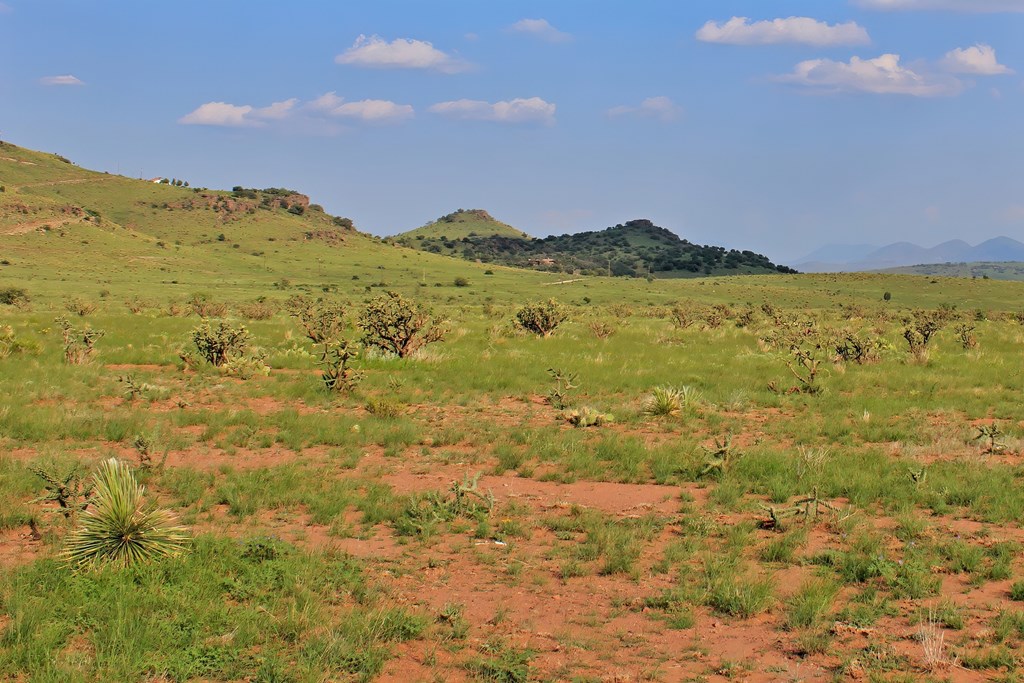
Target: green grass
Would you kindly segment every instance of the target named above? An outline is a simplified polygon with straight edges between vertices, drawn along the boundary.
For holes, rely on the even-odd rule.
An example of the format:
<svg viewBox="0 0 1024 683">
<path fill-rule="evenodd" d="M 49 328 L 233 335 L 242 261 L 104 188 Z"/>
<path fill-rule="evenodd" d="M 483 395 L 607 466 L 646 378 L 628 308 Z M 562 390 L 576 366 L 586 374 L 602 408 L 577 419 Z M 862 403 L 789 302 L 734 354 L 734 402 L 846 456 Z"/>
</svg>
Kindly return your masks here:
<svg viewBox="0 0 1024 683">
<path fill-rule="evenodd" d="M 197 539 L 192 553 L 131 571 L 106 570 L 77 574 L 51 561 L 42 561 L 5 576 L 0 584 L 4 607 L 13 620 L 0 639 L 0 671 L 7 675 L 23 673 L 35 680 L 136 680 L 147 672 L 162 671 L 175 680 L 240 678 L 260 668 L 282 667 L 291 660 L 296 680 L 315 681 L 326 675 L 355 675 L 367 680 L 377 674 L 390 655 L 390 644 L 421 636 L 426 626 L 425 618 L 380 603 L 358 563 L 346 556 L 306 554 L 279 542 L 270 546 L 258 539 L 246 543 L 204 536 Z M 333 626 L 324 628 L 327 617 Z"/>
</svg>

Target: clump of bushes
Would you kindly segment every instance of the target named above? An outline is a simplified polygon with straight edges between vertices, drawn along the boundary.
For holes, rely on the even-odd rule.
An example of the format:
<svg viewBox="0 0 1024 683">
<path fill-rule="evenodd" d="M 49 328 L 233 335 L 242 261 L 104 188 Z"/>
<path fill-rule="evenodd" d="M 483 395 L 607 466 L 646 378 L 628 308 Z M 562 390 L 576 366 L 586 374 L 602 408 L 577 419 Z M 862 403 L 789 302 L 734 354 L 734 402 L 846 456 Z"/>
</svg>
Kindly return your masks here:
<svg viewBox="0 0 1024 683">
<path fill-rule="evenodd" d="M 262 296 L 251 302 L 242 304 L 238 306 L 238 311 L 241 316 L 249 320 L 254 320 L 259 321 L 271 319 L 276 312 L 275 306 Z"/>
<path fill-rule="evenodd" d="M 90 314 L 96 311 L 97 307 L 97 303 L 79 297 L 75 297 L 65 301 L 65 309 L 69 312 L 82 317 Z"/>
<path fill-rule="evenodd" d="M 29 303 L 30 299 L 25 289 L 17 287 L 0 288 L 0 304 L 15 306 L 23 306 Z"/>
<path fill-rule="evenodd" d="M 546 302 L 527 304 L 516 313 L 516 323 L 523 329 L 543 337 L 550 336 L 558 326 L 567 320 L 568 315 L 563 306 L 552 298 Z"/>
<path fill-rule="evenodd" d="M 64 345 L 64 358 L 66 363 L 72 365 L 82 365 L 88 363 L 92 358 L 95 352 L 95 344 L 105 333 L 101 330 L 93 329 L 88 325 L 80 329 L 73 326 L 65 317 L 61 316 L 54 321 L 60 326 Z"/>
<path fill-rule="evenodd" d="M 395 292 L 389 291 L 369 301 L 359 318 L 358 325 L 363 331 L 362 341 L 366 345 L 405 358 L 431 343 L 443 340 L 447 330 L 445 322 L 434 317 L 428 309 L 403 297 Z"/>
<path fill-rule="evenodd" d="M 318 363 L 323 368 L 321 376 L 325 386 L 330 391 L 351 392 L 361 380 L 363 376 L 362 372 L 352 367 L 351 363 L 358 358 L 359 350 L 356 344 L 345 336 L 346 318 L 346 310 L 342 304 L 319 299 L 314 301 L 301 295 L 288 299 L 288 312 L 298 320 L 309 340 L 320 347 L 320 358 Z"/>
<path fill-rule="evenodd" d="M 222 317 L 228 314 L 228 307 L 226 303 L 212 301 L 207 294 L 199 293 L 195 293 L 190 299 L 188 303 L 189 312 L 203 318 L 214 317 Z"/>
<path fill-rule="evenodd" d="M 233 325 L 224 321 L 219 322 L 216 327 L 211 327 L 209 322 L 205 321 L 191 332 L 191 341 L 200 359 L 220 369 L 226 374 L 237 376 L 245 379 L 257 374 L 269 374 L 269 367 L 264 363 L 265 353 L 251 344 L 252 336 L 244 325 Z M 180 356 L 188 364 L 192 365 L 192 355 L 184 351 Z"/>
</svg>

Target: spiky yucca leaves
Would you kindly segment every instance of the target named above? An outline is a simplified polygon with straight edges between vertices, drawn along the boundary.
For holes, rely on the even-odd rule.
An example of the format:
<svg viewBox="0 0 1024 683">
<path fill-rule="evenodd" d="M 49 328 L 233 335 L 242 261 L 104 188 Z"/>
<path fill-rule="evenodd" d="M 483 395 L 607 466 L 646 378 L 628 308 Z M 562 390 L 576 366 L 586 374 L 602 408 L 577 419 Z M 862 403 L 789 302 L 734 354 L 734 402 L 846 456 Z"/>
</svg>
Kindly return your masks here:
<svg viewBox="0 0 1024 683">
<path fill-rule="evenodd" d="M 78 527 L 69 533 L 62 556 L 75 568 L 109 564 L 125 567 L 163 557 L 173 556 L 182 551 L 187 541 L 187 534 L 170 511 L 156 508 L 144 500 L 145 488 L 138 484 L 129 466 L 113 458 L 103 461 L 94 476 L 95 490 L 91 508 L 81 515 Z"/>
<path fill-rule="evenodd" d="M 668 386 L 658 386 L 653 389 L 651 395 L 645 403 L 643 408 L 645 413 L 652 416 L 672 416 L 677 414 L 681 411 L 693 408 L 699 399 L 699 393 L 691 386 L 674 387 Z"/>
<path fill-rule="evenodd" d="M 678 414 L 682 407 L 682 402 L 679 390 L 673 387 L 663 386 L 659 386 L 652 389 L 652 394 L 644 404 L 644 412 L 653 416 L 669 416 Z"/>
</svg>

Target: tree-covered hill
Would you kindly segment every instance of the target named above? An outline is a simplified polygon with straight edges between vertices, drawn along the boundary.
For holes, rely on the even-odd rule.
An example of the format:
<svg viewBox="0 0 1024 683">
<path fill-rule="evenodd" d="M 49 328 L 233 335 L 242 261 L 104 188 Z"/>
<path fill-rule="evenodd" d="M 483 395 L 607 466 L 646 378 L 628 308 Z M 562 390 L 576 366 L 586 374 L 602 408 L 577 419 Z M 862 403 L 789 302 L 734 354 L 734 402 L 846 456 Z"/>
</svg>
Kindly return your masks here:
<svg viewBox="0 0 1024 683">
<path fill-rule="evenodd" d="M 771 273 L 793 273 L 792 269 L 772 263 L 767 257 L 748 250 L 732 250 L 721 247 L 694 244 L 645 219 L 634 220 L 601 230 L 534 238 L 492 218 L 483 210 L 460 210 L 428 225 L 393 238 L 394 242 L 420 250 L 488 263 L 531 268 L 549 271 L 593 275 L 684 277 L 711 275 Z"/>
</svg>

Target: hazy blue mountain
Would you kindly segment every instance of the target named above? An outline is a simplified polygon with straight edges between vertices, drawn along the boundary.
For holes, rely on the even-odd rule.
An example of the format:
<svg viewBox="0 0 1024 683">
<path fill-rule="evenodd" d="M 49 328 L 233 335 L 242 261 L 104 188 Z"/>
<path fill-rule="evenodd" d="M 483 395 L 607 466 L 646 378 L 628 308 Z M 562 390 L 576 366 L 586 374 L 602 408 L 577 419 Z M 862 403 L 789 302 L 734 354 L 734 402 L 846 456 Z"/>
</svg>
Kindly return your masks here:
<svg viewBox="0 0 1024 683">
<path fill-rule="evenodd" d="M 795 268 L 804 272 L 842 272 L 878 270 L 925 264 L 989 262 L 1009 262 L 1024 261 L 1024 243 L 1002 235 L 973 246 L 962 240 L 951 240 L 929 248 L 908 242 L 898 242 L 863 253 L 857 251 L 858 246 L 851 246 L 845 252 L 842 245 L 829 245 L 813 252 L 807 257 L 793 264 Z"/>
</svg>

